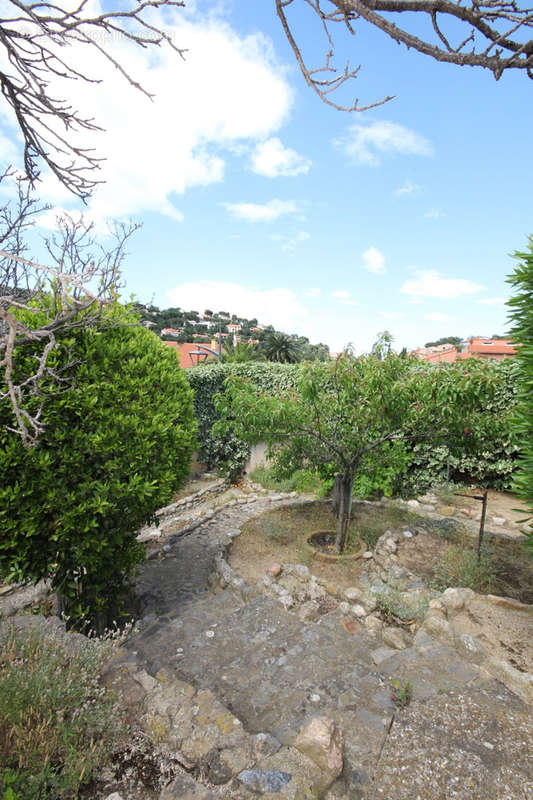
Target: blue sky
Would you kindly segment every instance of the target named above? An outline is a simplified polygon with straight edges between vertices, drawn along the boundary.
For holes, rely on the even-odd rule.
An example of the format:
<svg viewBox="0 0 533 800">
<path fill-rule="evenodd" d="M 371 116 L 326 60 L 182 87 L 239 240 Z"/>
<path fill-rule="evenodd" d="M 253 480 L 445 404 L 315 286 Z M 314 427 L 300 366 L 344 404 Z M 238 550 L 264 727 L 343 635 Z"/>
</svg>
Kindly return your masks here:
<svg viewBox="0 0 533 800">
<path fill-rule="evenodd" d="M 103 84 L 62 87 L 107 130 L 89 141 L 107 160 L 101 171 L 108 184 L 97 190 L 86 212 L 103 231 L 106 217 L 130 218 L 144 222 L 132 242 L 124 270 L 127 292 L 158 305 L 233 311 L 328 344 L 335 352 L 351 341 L 359 351 L 368 350 L 380 330 L 392 331 L 397 347 L 414 347 L 444 335 L 489 335 L 506 331 L 506 278 L 514 265 L 509 253 L 525 248 L 533 227 L 531 180 L 531 131 L 533 127 L 533 83 L 521 74 L 504 75 L 498 83 L 489 73 L 439 64 L 395 44 L 362 22 L 353 38 L 340 27 L 334 31 L 337 63 L 361 64 L 359 77 L 343 98 L 347 103 L 356 95 L 364 105 L 390 94 L 396 98 L 378 109 L 349 115 L 325 106 L 305 85 L 275 14 L 274 0 L 230 0 L 220 3 L 199 0 L 184 11 L 166 15 L 163 22 L 178 44 L 189 49 L 184 62 L 168 51 L 141 55 L 122 42 L 112 44 L 116 53 L 157 97 L 151 102 L 125 84 L 122 78 L 89 54 L 79 53 L 77 64 L 102 76 Z M 309 63 L 320 66 L 326 47 L 318 20 L 299 3 L 293 26 Z M 75 211 L 77 204 L 46 175 L 41 192 L 57 210 Z M 9 116 L 1 117 L 3 161 L 18 161 L 18 143 Z M 42 227 L 53 226 L 53 211 L 40 220 Z"/>
</svg>

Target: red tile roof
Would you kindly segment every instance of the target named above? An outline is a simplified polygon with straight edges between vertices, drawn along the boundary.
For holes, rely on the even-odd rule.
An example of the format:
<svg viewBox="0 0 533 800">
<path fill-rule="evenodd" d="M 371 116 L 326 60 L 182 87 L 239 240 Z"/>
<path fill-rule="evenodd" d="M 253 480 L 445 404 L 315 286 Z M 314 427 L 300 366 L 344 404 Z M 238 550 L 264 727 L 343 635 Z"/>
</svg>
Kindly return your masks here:
<svg viewBox="0 0 533 800">
<path fill-rule="evenodd" d="M 198 352 L 198 343 L 181 343 L 165 341 L 164 344 L 174 349 L 178 357 L 181 368 L 186 368 L 195 365 L 200 361 L 205 361 L 208 354 L 206 356 L 190 355 L 191 353 Z"/>
</svg>

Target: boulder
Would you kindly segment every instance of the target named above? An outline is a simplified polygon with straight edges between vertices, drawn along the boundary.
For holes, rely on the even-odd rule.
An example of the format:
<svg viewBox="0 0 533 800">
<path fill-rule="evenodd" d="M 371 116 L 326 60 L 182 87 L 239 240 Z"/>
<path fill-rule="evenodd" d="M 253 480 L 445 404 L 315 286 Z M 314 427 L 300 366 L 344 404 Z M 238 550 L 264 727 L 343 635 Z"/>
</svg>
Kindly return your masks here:
<svg viewBox="0 0 533 800">
<path fill-rule="evenodd" d="M 293 746 L 313 761 L 321 770 L 326 778 L 328 787 L 341 773 L 343 768 L 343 733 L 337 726 L 333 719 L 325 716 L 312 718 L 299 732 Z"/>
</svg>

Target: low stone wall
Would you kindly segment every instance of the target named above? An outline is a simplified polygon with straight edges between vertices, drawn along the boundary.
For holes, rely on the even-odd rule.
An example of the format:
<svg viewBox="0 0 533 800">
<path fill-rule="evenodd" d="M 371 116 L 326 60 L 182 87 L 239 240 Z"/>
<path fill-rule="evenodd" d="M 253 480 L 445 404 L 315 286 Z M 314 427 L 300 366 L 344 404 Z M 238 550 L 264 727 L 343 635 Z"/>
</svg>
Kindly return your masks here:
<svg viewBox="0 0 533 800">
<path fill-rule="evenodd" d="M 36 608 L 46 600 L 51 594 L 51 589 L 48 581 L 40 581 L 36 585 L 18 584 L 9 584 L 0 586 L 0 618 L 13 616 L 28 608 Z"/>
<path fill-rule="evenodd" d="M 160 509 L 156 512 L 156 516 L 160 519 L 182 513 L 206 502 L 214 499 L 225 491 L 229 487 L 229 482 L 226 478 L 216 480 L 207 486 L 191 495 L 184 497 L 169 505 Z"/>
</svg>

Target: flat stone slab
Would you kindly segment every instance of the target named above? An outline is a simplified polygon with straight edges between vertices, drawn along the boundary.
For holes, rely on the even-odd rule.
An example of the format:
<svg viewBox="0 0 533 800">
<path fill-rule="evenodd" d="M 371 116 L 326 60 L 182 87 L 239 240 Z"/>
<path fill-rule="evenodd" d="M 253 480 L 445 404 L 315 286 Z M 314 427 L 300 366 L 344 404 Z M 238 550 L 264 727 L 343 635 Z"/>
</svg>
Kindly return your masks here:
<svg viewBox="0 0 533 800">
<path fill-rule="evenodd" d="M 514 695 L 501 687 L 489 692 L 478 689 L 434 696 L 422 703 L 417 703 L 397 714 L 381 755 L 372 788 L 367 795 L 368 800 L 414 800 L 418 798 L 425 800 L 516 800 L 533 797 L 533 723 L 529 708 Z"/>
</svg>

